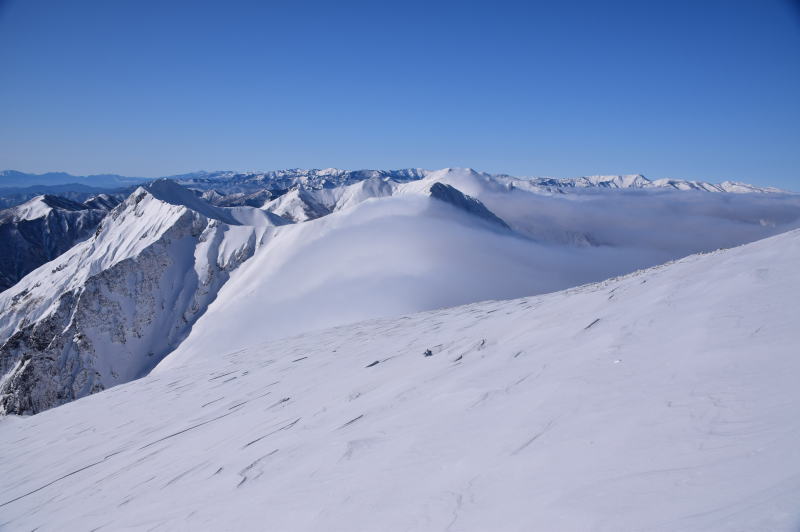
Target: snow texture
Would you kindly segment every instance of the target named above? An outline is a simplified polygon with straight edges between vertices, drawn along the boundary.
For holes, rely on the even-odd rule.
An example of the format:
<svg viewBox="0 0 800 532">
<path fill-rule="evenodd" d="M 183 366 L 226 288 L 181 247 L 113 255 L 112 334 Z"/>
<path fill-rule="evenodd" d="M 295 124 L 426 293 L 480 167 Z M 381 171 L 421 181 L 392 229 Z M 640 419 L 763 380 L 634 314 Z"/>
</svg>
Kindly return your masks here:
<svg viewBox="0 0 800 532">
<path fill-rule="evenodd" d="M 7 530 L 175 529 L 198 530 L 453 530 L 739 531 L 744 530 L 796 531 L 800 522 L 800 448 L 798 322 L 800 230 L 736 248 L 687 258 L 664 266 L 547 295 L 481 303 L 390 319 L 376 320 L 233 349 L 197 344 L 185 359 L 169 357 L 149 376 L 29 418 L 9 416 L 0 420 L 0 528 Z M 216 335 L 230 338 L 239 316 L 217 312 Z M 150 200 L 148 206 L 165 217 L 173 211 Z"/>
</svg>

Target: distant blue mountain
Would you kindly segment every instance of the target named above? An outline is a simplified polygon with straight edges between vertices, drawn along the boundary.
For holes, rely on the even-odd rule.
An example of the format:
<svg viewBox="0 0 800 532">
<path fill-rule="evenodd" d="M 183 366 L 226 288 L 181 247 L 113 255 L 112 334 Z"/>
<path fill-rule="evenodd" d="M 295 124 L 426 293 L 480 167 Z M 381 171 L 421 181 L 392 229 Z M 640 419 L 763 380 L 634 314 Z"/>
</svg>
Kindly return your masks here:
<svg viewBox="0 0 800 532">
<path fill-rule="evenodd" d="M 0 187 L 27 187 L 37 185 L 66 185 L 77 184 L 105 189 L 126 187 L 149 181 L 151 179 L 138 177 L 128 177 L 112 174 L 102 174 L 86 176 L 77 176 L 62 172 L 52 172 L 41 174 L 34 174 L 21 172 L 13 170 L 0 171 Z"/>
</svg>

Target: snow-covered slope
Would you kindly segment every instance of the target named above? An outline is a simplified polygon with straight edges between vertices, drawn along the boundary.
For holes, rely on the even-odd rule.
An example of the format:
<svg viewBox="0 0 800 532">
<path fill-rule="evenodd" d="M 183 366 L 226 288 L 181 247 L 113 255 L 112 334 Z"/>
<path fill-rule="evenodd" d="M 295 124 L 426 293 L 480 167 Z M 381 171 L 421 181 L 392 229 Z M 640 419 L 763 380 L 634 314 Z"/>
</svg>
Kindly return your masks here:
<svg viewBox="0 0 800 532">
<path fill-rule="evenodd" d="M 180 342 L 228 278 L 229 274 L 255 251 L 281 219 L 254 208 L 221 209 L 204 202 L 188 190 L 168 181 L 158 181 L 139 189 L 105 218 L 93 237 L 72 248 L 57 259 L 38 268 L 0 296 L 0 413 L 34 413 L 143 375 Z"/>
<path fill-rule="evenodd" d="M 433 181 L 424 191 L 368 199 L 314 220 L 277 228 L 274 238 L 238 270 L 171 358 L 189 356 L 198 345 L 223 349 L 375 317 L 396 315 L 496 298 L 508 298 L 551 291 L 601 279 L 653 263 L 655 257 L 623 249 L 577 248 L 542 244 L 510 231 L 504 222 L 478 202 L 448 185 Z M 216 324 L 222 319 L 228 324 L 224 335 L 219 334 Z"/>
<path fill-rule="evenodd" d="M 800 419 L 797 415 L 800 329 L 798 318 L 800 232 L 795 231 L 738 248 L 697 256 L 621 278 L 538 297 L 476 304 L 388 320 L 371 321 L 235 350 L 198 346 L 189 360 L 168 359 L 150 376 L 30 418 L 0 419 L 0 515 L 7 530 L 172 529 L 211 530 L 503 530 L 691 531 L 796 530 L 800 517 Z M 220 335 L 233 323 L 217 322 Z"/>
<path fill-rule="evenodd" d="M 280 228 L 275 238 L 238 271 L 172 358 L 188 357 L 199 346 L 220 348 L 239 346 L 374 317 L 389 316 L 495 298 L 511 298 L 557 290 L 618 275 L 698 252 L 732 246 L 784 231 L 800 225 L 800 197 L 746 197 L 676 192 L 630 197 L 622 193 L 552 196 L 512 187 L 490 176 L 469 170 L 447 169 L 401 184 L 386 178 L 374 178 L 343 187 L 314 190 L 297 189 L 265 205 L 264 209 L 301 223 Z M 215 323 L 231 320 L 225 336 L 217 334 Z"/>
<path fill-rule="evenodd" d="M 162 180 L 140 190 L 110 216 L 94 239 L 30 275 L 0 300 L 0 375 L 14 374 L 1 389 L 5 412 L 33 412 L 139 376 L 189 336 L 174 356 L 183 357 L 198 345 L 225 348 L 375 317 L 390 316 L 494 298 L 510 298 L 552 291 L 613 276 L 690 254 L 740 244 L 800 225 L 800 195 L 713 194 L 672 191 L 648 192 L 605 189 L 600 193 L 557 194 L 524 188 L 511 179 L 461 169 L 447 169 L 424 174 L 368 175 L 327 171 L 307 176 L 303 184 L 258 209 L 249 207 L 223 208 L 207 203 L 199 194 Z M 234 270 L 252 254 L 194 329 L 189 331 Z M 215 324 L 236 315 L 223 336 Z M 338 187 L 329 186 L 328 178 L 355 181 Z M 221 205 L 226 197 L 215 192 L 204 196 Z M 48 378 L 35 376 L 40 365 Z M 99 315 L 111 307 L 109 319 Z"/>
<path fill-rule="evenodd" d="M 78 242 L 89 237 L 106 214 L 116 203 L 113 197 L 104 195 L 91 198 L 83 204 L 52 195 L 40 195 L 20 205 L 0 211 L 0 293 L 12 286 L 28 273 L 43 264 L 55 258 Z"/>
</svg>

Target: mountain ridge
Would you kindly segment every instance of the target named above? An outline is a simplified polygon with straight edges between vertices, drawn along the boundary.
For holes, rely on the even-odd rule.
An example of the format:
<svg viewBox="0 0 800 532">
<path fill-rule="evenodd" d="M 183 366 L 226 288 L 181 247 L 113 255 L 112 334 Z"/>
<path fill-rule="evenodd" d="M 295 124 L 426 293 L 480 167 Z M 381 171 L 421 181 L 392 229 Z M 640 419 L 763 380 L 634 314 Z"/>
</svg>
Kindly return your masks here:
<svg viewBox="0 0 800 532">
<path fill-rule="evenodd" d="M 68 184 L 71 178 L 75 183 L 92 184 L 96 186 L 120 186 L 144 183 L 158 179 L 170 179 L 185 185 L 206 190 L 214 188 L 214 184 L 226 184 L 230 192 L 253 191 L 257 188 L 271 187 L 287 189 L 297 185 L 313 188 L 323 188 L 329 184 L 339 186 L 374 177 L 390 177 L 399 182 L 411 181 L 424 178 L 437 171 L 461 170 L 457 168 L 447 168 L 440 170 L 427 170 L 419 168 L 407 168 L 392 170 L 347 170 L 334 168 L 318 169 L 293 168 L 280 170 L 258 171 L 199 171 L 152 178 L 128 177 L 112 174 L 103 174 L 84 176 L 76 176 L 63 172 L 53 172 L 42 174 L 29 174 L 13 170 L 0 171 L 0 187 L 16 186 Z M 529 176 L 515 177 L 504 174 L 477 172 L 489 176 L 524 181 L 544 189 L 571 189 L 592 187 L 626 189 L 649 188 L 669 188 L 679 190 L 699 190 L 713 192 L 746 193 L 789 193 L 784 190 L 767 186 L 757 186 L 741 182 L 725 180 L 717 184 L 705 181 L 665 178 L 651 180 L 640 174 L 601 175 L 563 178 Z"/>
<path fill-rule="evenodd" d="M 275 225 L 269 214 L 255 209 L 223 211 L 204 202 L 179 185 L 157 182 L 139 189 L 102 219 L 93 236 L 28 275 L 0 296 L 0 362 L 3 383 L 0 387 L 0 413 L 35 413 L 140 376 L 177 345 L 235 268 L 251 255 Z"/>
<path fill-rule="evenodd" d="M 77 243 L 89 237 L 110 209 L 117 205 L 117 199 L 107 195 L 92 196 L 82 203 L 58 196 L 44 194 L 33 198 L 22 204 L 0 211 L 0 292 L 9 288 L 42 264 L 54 259 Z"/>
<path fill-rule="evenodd" d="M 268 341 L 291 334 L 362 320 L 492 299 L 541 293 L 598 280 L 696 252 L 736 245 L 797 227 L 800 222 L 800 199 L 794 196 L 693 194 L 593 195 L 550 194 L 521 188 L 509 180 L 465 169 L 447 169 L 399 182 L 389 175 L 374 175 L 343 186 L 293 190 L 260 206 L 219 207 L 202 198 L 219 200 L 219 194 L 202 195 L 170 180 L 157 180 L 140 187 L 102 219 L 93 236 L 28 275 L 0 295 L 0 373 L 7 377 L 0 393 L 0 407 L 7 413 L 33 413 L 139 377 L 166 355 L 249 341 Z M 224 337 L 215 333 L 217 316 L 235 316 Z"/>
</svg>

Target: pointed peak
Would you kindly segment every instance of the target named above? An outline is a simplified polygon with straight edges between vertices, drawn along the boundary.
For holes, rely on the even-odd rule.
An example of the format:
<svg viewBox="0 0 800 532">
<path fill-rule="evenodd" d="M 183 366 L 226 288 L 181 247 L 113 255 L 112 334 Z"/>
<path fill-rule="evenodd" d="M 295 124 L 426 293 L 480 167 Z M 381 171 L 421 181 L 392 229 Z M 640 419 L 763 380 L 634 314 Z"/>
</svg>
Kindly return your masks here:
<svg viewBox="0 0 800 532">
<path fill-rule="evenodd" d="M 191 190 L 176 183 L 172 179 L 162 178 L 137 187 L 131 195 L 118 208 L 130 208 L 141 203 L 147 196 L 159 202 L 188 209 L 209 218 L 215 219 L 231 225 L 241 225 L 224 209 L 213 205 L 200 197 Z"/>
<path fill-rule="evenodd" d="M 83 202 L 83 206 L 93 209 L 108 211 L 119 205 L 120 201 L 118 198 L 104 193 L 103 193 L 92 196 Z"/>
</svg>

